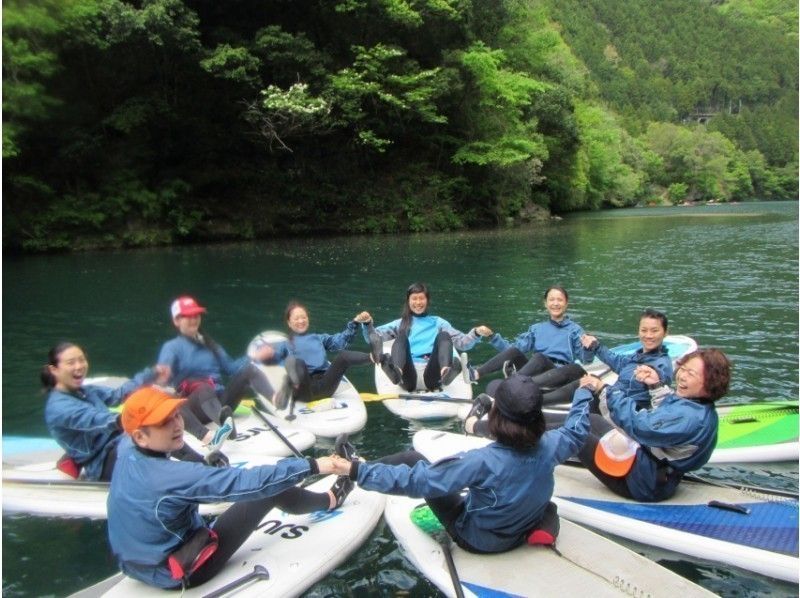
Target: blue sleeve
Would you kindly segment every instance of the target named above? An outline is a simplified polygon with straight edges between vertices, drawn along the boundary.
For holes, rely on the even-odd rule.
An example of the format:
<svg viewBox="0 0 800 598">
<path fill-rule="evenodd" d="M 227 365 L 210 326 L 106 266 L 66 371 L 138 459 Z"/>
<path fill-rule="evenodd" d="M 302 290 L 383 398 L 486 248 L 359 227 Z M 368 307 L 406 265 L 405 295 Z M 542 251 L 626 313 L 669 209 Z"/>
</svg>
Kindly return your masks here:
<svg viewBox="0 0 800 598">
<path fill-rule="evenodd" d="M 401 319 L 397 319 L 391 322 L 375 327 L 375 329 L 383 341 L 395 339 L 398 334 Z M 362 334 L 365 341 L 369 342 L 368 331 L 368 325 L 362 325 Z"/>
<path fill-rule="evenodd" d="M 659 408 L 643 409 L 637 410 L 635 400 L 620 390 L 609 388 L 607 404 L 611 418 L 626 434 L 639 443 L 645 446 L 660 447 L 668 447 L 682 444 L 693 435 L 696 422 L 693 417 L 687 417 L 687 411 L 666 403 L 670 398 L 665 398 Z M 688 400 L 685 405 L 687 409 L 691 409 L 692 405 Z M 684 399 L 678 399 L 678 405 L 683 404 Z"/>
<path fill-rule="evenodd" d="M 673 381 L 673 367 L 671 358 L 666 354 L 660 356 L 655 362 L 648 364 L 658 372 L 661 382 L 665 385 L 671 385 Z"/>
<path fill-rule="evenodd" d="M 618 374 L 629 358 L 630 356 L 620 355 L 601 344 L 597 347 L 596 351 L 598 359 L 610 367 L 610 369 Z"/>
<path fill-rule="evenodd" d="M 571 408 L 564 423 L 560 428 L 547 432 L 547 434 L 558 434 L 559 437 L 555 455 L 557 461 L 561 463 L 578 452 L 583 445 L 590 429 L 589 404 L 594 395 L 587 388 L 578 388 L 574 394 Z"/>
<path fill-rule="evenodd" d="M 320 334 L 320 339 L 324 348 L 328 351 L 339 351 L 345 349 L 354 338 L 358 325 L 357 323 L 351 320 L 347 324 L 344 330 L 336 335 Z"/>
<path fill-rule="evenodd" d="M 585 333 L 583 329 L 580 325 L 576 324 L 570 334 L 571 349 L 575 360 L 579 360 L 584 364 L 589 364 L 593 360 L 593 356 L 587 359 L 581 342 L 581 338 Z"/>
<path fill-rule="evenodd" d="M 178 356 L 173 339 L 164 343 L 160 349 L 156 363 L 160 365 L 166 365 L 170 367 L 173 377 L 176 375 Z"/>
<path fill-rule="evenodd" d="M 527 353 L 533 349 L 535 342 L 535 324 L 526 331 L 518 335 L 513 342 L 507 341 L 501 334 L 497 333 L 491 337 L 490 343 L 499 353 L 513 345 L 523 353 Z"/>
<path fill-rule="evenodd" d="M 414 497 L 438 497 L 457 492 L 487 477 L 489 471 L 482 471 L 481 460 L 478 452 L 481 448 L 447 458 L 432 464 L 425 461 L 419 461 L 412 467 L 405 465 L 391 465 L 380 463 L 360 463 L 358 471 L 358 485 L 365 489 L 390 494 Z"/>
</svg>

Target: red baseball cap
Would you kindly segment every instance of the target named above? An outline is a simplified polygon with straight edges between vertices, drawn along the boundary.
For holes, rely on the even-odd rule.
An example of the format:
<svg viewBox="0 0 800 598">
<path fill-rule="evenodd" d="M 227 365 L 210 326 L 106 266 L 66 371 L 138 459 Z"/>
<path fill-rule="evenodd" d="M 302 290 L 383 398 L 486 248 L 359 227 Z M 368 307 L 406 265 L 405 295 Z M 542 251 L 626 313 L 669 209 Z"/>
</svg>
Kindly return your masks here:
<svg viewBox="0 0 800 598">
<path fill-rule="evenodd" d="M 180 316 L 195 316 L 206 312 L 207 310 L 196 302 L 194 298 L 187 296 L 183 296 L 176 299 L 171 305 L 171 314 L 173 318 Z"/>
<path fill-rule="evenodd" d="M 148 425 L 159 425 L 169 418 L 187 399 L 179 399 L 153 386 L 144 386 L 133 392 L 124 402 L 121 417 L 121 421 L 123 428 L 128 434 L 132 434 L 135 430 Z"/>
</svg>

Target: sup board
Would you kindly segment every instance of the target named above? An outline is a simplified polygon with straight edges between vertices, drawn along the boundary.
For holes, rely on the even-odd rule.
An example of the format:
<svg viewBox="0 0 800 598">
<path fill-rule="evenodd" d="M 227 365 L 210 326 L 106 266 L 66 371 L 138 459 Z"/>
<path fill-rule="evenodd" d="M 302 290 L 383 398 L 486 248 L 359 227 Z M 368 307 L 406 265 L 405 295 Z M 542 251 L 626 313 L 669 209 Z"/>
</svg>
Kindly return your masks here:
<svg viewBox="0 0 800 598">
<path fill-rule="evenodd" d="M 460 587 L 465 597 L 560 596 L 580 596 L 590 592 L 593 598 L 643 596 L 713 596 L 715 595 L 623 546 L 562 518 L 555 551 L 550 547 L 524 545 L 507 552 L 496 554 L 473 554 L 448 541 Z M 449 597 L 456 596 L 454 580 L 448 570 L 444 549 L 441 544 L 412 521 L 412 511 L 423 502 L 419 499 L 391 496 L 387 500 L 384 516 L 405 555 L 419 571 Z"/>
<path fill-rule="evenodd" d="M 556 468 L 554 500 L 562 517 L 618 536 L 683 554 L 735 566 L 781 580 L 798 583 L 798 501 L 775 496 L 759 495 L 728 487 L 722 487 L 683 480 L 673 498 L 657 503 L 641 503 L 615 495 L 603 485 L 585 468 L 562 465 Z M 487 445 L 488 439 L 432 430 L 423 430 L 416 433 L 413 440 L 414 448 L 433 461 L 467 450 Z"/>
<path fill-rule="evenodd" d="M 411 420 L 437 420 L 446 419 L 458 416 L 460 409 L 465 405 L 445 400 L 435 400 L 440 391 L 427 391 L 424 386 L 423 373 L 427 362 L 414 362 L 417 373 L 417 387 L 410 395 L 419 395 L 420 399 L 410 398 L 386 399 L 382 401 L 388 410 L 403 418 Z M 409 391 L 391 382 L 380 366 L 375 366 L 375 382 L 377 393 L 381 395 L 408 395 Z M 472 385 L 465 381 L 463 375 L 459 375 L 450 384 L 443 387 L 441 393 L 449 397 L 472 400 Z M 394 340 L 384 341 L 384 352 L 390 353 Z M 454 361 L 458 360 L 458 353 L 454 351 Z M 470 405 L 466 405 L 468 411 Z"/>
<path fill-rule="evenodd" d="M 299 401 L 280 410 L 275 407 L 269 398 L 261 397 L 260 402 L 269 413 L 280 419 L 283 425 L 308 431 L 319 437 L 332 438 L 344 433 L 355 434 L 365 427 L 367 420 L 366 407 L 358 392 L 350 381 L 345 376 L 338 386 L 332 397 L 306 402 Z M 286 336 L 281 332 L 273 331 L 265 331 L 256 336 L 248 346 L 247 353 L 252 356 L 256 349 L 266 343 L 278 343 L 286 340 Z M 267 377 L 274 389 L 280 389 L 287 372 L 282 365 L 271 365 L 257 364 Z"/>
<path fill-rule="evenodd" d="M 269 511 L 256 529 L 234 555 L 220 573 L 205 584 L 180 593 L 187 598 L 206 596 L 238 580 L 243 584 L 223 594 L 240 597 L 285 596 L 298 596 L 346 560 L 370 535 L 380 519 L 385 505 L 385 495 L 355 488 L 341 507 L 333 511 L 323 511 L 302 515 L 287 514 L 277 508 Z M 73 598 L 134 597 L 165 596 L 165 591 L 118 574 L 73 595 Z M 324 492 L 330 488 L 336 476 L 328 476 L 307 487 L 311 491 Z M 266 569 L 268 576 L 256 577 L 257 567 Z"/>
<path fill-rule="evenodd" d="M 64 453 L 54 439 L 46 437 L 3 436 L 2 504 L 4 512 L 21 512 L 44 516 L 105 518 L 108 483 L 76 479 L 57 469 L 56 462 Z M 235 415 L 237 438 L 227 440 L 221 450 L 229 459 L 232 466 L 245 467 L 275 462 L 280 458 L 294 454 L 291 448 L 245 406 L 240 405 Z M 267 414 L 269 420 L 299 452 L 314 446 L 316 437 L 306 430 L 286 427 Z M 206 453 L 199 440 L 187 434 L 186 443 L 202 455 Z M 213 512 L 222 508 L 216 505 L 202 506 L 200 512 Z"/>
<path fill-rule="evenodd" d="M 800 456 L 798 432 L 800 428 L 798 417 L 798 401 L 771 401 L 721 405 L 716 406 L 720 422 L 716 448 L 711 458 L 712 463 L 797 461 Z"/>
</svg>

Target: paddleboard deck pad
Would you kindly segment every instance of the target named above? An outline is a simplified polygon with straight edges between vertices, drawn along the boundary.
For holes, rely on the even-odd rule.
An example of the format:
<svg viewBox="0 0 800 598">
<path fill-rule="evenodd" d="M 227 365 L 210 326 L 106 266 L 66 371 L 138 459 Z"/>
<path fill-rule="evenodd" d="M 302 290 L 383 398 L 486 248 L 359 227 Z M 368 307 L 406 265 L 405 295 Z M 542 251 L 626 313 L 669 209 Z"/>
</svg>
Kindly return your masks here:
<svg viewBox="0 0 800 598">
<path fill-rule="evenodd" d="M 444 550 L 440 541 L 444 540 L 449 546 L 464 596 L 493 597 L 583 595 L 590 591 L 594 598 L 628 596 L 668 595 L 691 596 L 713 596 L 709 592 L 676 574 L 616 543 L 562 518 L 560 531 L 556 544 L 557 552 L 548 547 L 523 545 L 511 551 L 497 554 L 475 554 L 465 551 L 450 541 L 445 532 L 428 533 L 415 522 L 415 512 L 421 500 L 394 496 L 387 499 L 385 518 L 406 556 L 418 570 L 448 596 L 456 596 L 454 582 L 448 571 Z"/>
<path fill-rule="evenodd" d="M 554 501 L 559 506 L 559 513 L 563 518 L 639 542 L 696 557 L 732 565 L 785 581 L 798 583 L 798 504 L 796 500 L 783 499 L 776 496 L 762 496 L 727 487 L 721 487 L 684 480 L 671 499 L 657 503 L 641 503 L 617 496 L 600 483 L 589 471 L 581 467 L 562 465 L 556 469 Z M 490 440 L 434 430 L 422 430 L 414 435 L 414 448 L 433 461 L 465 450 L 485 446 Z M 713 506 L 712 500 L 723 506 Z"/>
<path fill-rule="evenodd" d="M 284 596 L 298 596 L 337 567 L 368 538 L 379 521 L 384 508 L 385 496 L 355 488 L 341 507 L 333 511 L 322 511 L 304 515 L 287 514 L 276 508 L 268 512 L 258 527 L 232 557 L 224 569 L 207 583 L 187 590 L 180 595 L 188 598 L 205 596 L 252 573 L 257 565 L 266 568 L 269 579 L 252 579 L 226 594 L 241 597 Z M 119 574 L 72 595 L 75 598 L 165 596 L 164 591 Z M 308 487 L 312 491 L 325 492 L 332 484 L 336 476 L 327 476 Z"/>
</svg>

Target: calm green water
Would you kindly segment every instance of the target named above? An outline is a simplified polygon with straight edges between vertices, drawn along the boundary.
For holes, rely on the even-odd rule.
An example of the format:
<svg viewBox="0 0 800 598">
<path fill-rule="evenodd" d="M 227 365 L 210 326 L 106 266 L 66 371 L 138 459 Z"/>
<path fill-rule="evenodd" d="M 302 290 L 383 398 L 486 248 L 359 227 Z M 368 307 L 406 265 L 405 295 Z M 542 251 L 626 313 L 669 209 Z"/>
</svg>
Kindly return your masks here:
<svg viewBox="0 0 800 598">
<path fill-rule="evenodd" d="M 672 332 L 691 335 L 702 345 L 719 346 L 733 358 L 736 367 L 730 400 L 796 399 L 798 395 L 798 223 L 796 202 L 619 211 L 574 216 L 541 228 L 442 235 L 323 239 L 3 260 L 3 434 L 46 435 L 37 376 L 50 345 L 70 338 L 87 349 L 93 373 L 131 374 L 154 361 L 161 343 L 173 335 L 167 307 L 176 295 L 189 292 L 209 308 L 205 327 L 231 354 L 241 354 L 249 340 L 262 329 L 282 327 L 282 309 L 292 297 L 308 303 L 314 330 L 336 332 L 359 310 L 368 309 L 379 323 L 398 317 L 408 283 L 420 279 L 432 284 L 432 310 L 463 330 L 482 322 L 510 337 L 544 316 L 540 298 L 545 286 L 560 282 L 570 291 L 570 314 L 588 330 L 613 344 L 634 340 L 639 309 L 649 306 L 668 312 Z M 3 596 L 63 596 L 116 572 L 106 544 L 104 522 L 3 516 Z M 308 596 L 429 596 L 438 594 L 403 558 L 390 532 L 381 525 L 358 553 L 309 592 Z M 798 595 L 796 587 L 746 573 L 631 544 L 640 552 L 724 596 Z M 365 456 L 374 457 L 410 447 L 414 426 L 393 416 L 379 403 L 370 403 L 368 427 L 355 439 Z M 797 464 L 785 464 L 766 468 L 728 467 L 710 474 L 797 490 Z M 350 376 L 361 390 L 374 392 L 371 372 L 364 369 Z M 472 352 L 478 362 L 494 353 L 489 346 Z"/>
</svg>

